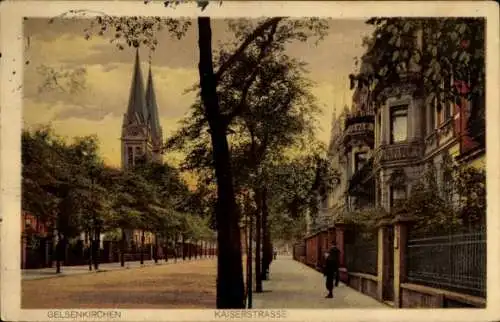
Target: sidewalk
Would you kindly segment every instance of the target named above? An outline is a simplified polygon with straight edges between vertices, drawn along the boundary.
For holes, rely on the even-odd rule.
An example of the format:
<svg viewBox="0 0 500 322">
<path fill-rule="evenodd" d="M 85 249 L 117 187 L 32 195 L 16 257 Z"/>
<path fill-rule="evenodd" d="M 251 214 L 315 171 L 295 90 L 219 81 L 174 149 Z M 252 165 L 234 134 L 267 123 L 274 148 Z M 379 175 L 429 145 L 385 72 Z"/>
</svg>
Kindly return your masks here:
<svg viewBox="0 0 500 322">
<path fill-rule="evenodd" d="M 122 268 L 120 262 L 108 263 L 103 263 L 99 264 L 99 270 L 96 272 L 95 270 L 89 271 L 89 265 L 69 266 L 61 266 L 61 274 L 56 274 L 55 262 L 51 268 L 31 269 L 22 269 L 22 280 L 33 280 L 77 275 L 88 274 L 95 274 L 101 272 L 129 269 L 152 266 L 175 264 L 174 259 L 169 259 L 167 263 L 165 260 L 159 260 L 157 264 L 152 260 L 145 260 L 143 265 L 138 261 L 125 262 L 125 266 Z M 195 261 L 216 258 L 214 257 L 204 257 L 195 259 L 194 257 L 190 260 L 186 258 L 185 262 Z M 184 261 L 181 259 L 177 259 L 178 264 Z"/>
<path fill-rule="evenodd" d="M 327 292 L 325 288 L 325 280 L 322 274 L 305 265 L 293 260 L 292 257 L 278 256 L 278 259 L 272 262 L 270 270 L 270 279 L 263 282 L 264 293 L 254 293 L 253 298 L 253 308 L 286 308 L 290 309 L 335 308 L 388 308 L 387 306 L 370 297 L 359 292 L 341 283 L 338 287 L 334 289 L 334 298 L 330 299 L 324 298 Z"/>
</svg>

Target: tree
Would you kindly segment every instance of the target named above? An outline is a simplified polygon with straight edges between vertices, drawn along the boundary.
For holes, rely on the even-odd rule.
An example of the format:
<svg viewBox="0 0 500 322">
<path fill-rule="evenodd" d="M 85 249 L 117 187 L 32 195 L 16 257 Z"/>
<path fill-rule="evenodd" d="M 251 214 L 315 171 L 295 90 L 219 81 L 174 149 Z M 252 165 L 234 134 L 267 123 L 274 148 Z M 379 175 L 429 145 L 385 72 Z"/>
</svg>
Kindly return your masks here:
<svg viewBox="0 0 500 322">
<path fill-rule="evenodd" d="M 199 51 L 200 99 L 203 104 L 203 113 L 206 117 L 210 130 L 210 137 L 213 153 L 213 162 L 217 186 L 216 220 L 217 224 L 218 252 L 217 308 L 244 308 L 244 298 L 242 274 L 240 240 L 238 223 L 239 216 L 235 201 L 234 188 L 227 139 L 227 133 L 228 125 L 233 117 L 233 113 L 226 113 L 219 103 L 217 87 L 221 78 L 251 45 L 266 37 L 270 30 L 274 29 L 283 18 L 277 17 L 264 20 L 246 34 L 242 41 L 228 57 L 224 57 L 224 61 L 216 72 L 213 65 L 212 38 L 210 18 L 201 16 L 198 20 Z M 167 26 L 173 35 L 182 36 L 185 27 L 190 24 L 171 19 L 151 18 L 141 19 L 137 17 L 128 18 L 116 17 L 111 17 L 103 15 L 96 18 L 93 25 L 101 27 L 97 34 L 103 35 L 107 31 L 112 31 L 114 35 L 113 40 L 119 48 L 124 48 L 124 44 L 136 47 L 143 44 L 154 50 L 157 40 L 154 32 L 163 26 Z M 301 35 L 307 34 L 307 30 L 314 31 L 317 25 L 312 24 Z M 292 30 L 301 24 L 300 19 L 298 23 L 291 23 Z M 87 31 L 87 39 L 91 34 L 92 25 Z M 253 73 L 244 81 L 249 82 Z M 78 15 L 78 10 L 69 13 Z"/>
<path fill-rule="evenodd" d="M 384 90 L 388 87 L 402 83 L 414 83 L 418 88 L 418 94 L 425 97 L 427 103 L 436 102 L 439 110 L 450 101 L 465 109 L 464 101 L 471 101 L 471 115 L 468 126 L 470 135 L 484 145 L 485 122 L 484 117 L 485 69 L 485 19 L 478 18 L 371 18 L 366 23 L 374 26 L 375 30 L 370 38 L 365 40 L 366 51 L 361 60 L 361 68 L 358 73 L 351 75 L 351 87 L 357 86 L 370 88 L 372 98 L 378 103 L 384 100 Z"/>
<path fill-rule="evenodd" d="M 287 159 L 283 158 L 280 163 L 274 163 L 270 172 L 272 175 L 270 183 L 271 201 L 273 211 L 280 213 L 293 220 L 300 220 L 308 214 L 313 217 L 319 212 L 318 205 L 319 200 L 326 198 L 328 193 L 338 184 L 340 175 L 336 170 L 331 167 L 326 155 L 326 149 L 324 145 L 319 144 L 315 145 L 313 140 L 310 145 L 310 150 L 300 155 L 292 157 Z"/>
<path fill-rule="evenodd" d="M 257 226 L 261 227 L 261 218 L 265 223 L 267 216 L 260 217 L 263 209 L 266 215 L 265 181 L 261 165 L 270 151 L 277 154 L 298 139 L 312 136 L 314 116 L 317 109 L 310 91 L 310 82 L 302 76 L 305 72 L 305 64 L 286 55 L 284 43 L 299 40 L 304 41 L 313 36 L 320 38 L 324 35 L 326 27 L 320 20 L 284 21 L 273 25 L 267 34 L 257 38 L 228 69 L 221 78 L 218 86 L 220 107 L 226 117 L 228 138 L 231 145 L 231 163 L 237 170 L 233 171 L 236 194 L 249 188 L 254 189 L 257 207 Z M 193 105 L 192 112 L 179 132 L 169 140 L 168 146 L 187 149 L 187 169 L 202 169 L 209 172 L 213 169 L 212 152 L 209 135 L 212 133 L 200 101 Z M 235 42 L 221 46 L 216 59 L 222 67 L 235 49 L 255 28 L 249 20 L 242 19 L 229 22 L 229 28 L 235 33 Z M 261 229 L 257 228 L 257 259 L 256 260 L 257 290 L 261 289 L 260 239 Z M 264 224 L 265 248 L 268 261 L 264 266 L 268 267 L 271 250 L 268 226 Z M 245 80 L 237 75 L 249 75 Z M 309 26 L 314 31 L 304 32 Z M 252 174 L 257 180 L 250 180 Z M 254 182 L 248 186 L 249 180 Z"/>
<path fill-rule="evenodd" d="M 409 213 L 416 218 L 415 228 L 422 231 L 437 230 L 447 230 L 462 225 L 462 221 L 451 203 L 445 198 L 444 198 L 437 181 L 437 173 L 434 163 L 427 164 L 425 172 L 421 179 L 412 186 L 410 197 L 399 207 L 404 207 Z"/>
<path fill-rule="evenodd" d="M 51 225 L 55 224 L 55 220 L 57 213 L 57 205 L 59 201 L 55 194 L 46 187 L 55 187 L 57 183 L 54 172 L 55 163 L 49 162 L 53 160 L 53 153 L 51 146 L 54 140 L 54 132 L 49 128 L 42 128 L 34 131 L 23 130 L 22 135 L 22 208 L 34 215 L 43 222 Z"/>
<path fill-rule="evenodd" d="M 87 226 L 90 222 L 86 215 L 92 212 L 100 210 L 106 201 L 97 199 L 91 200 L 91 184 L 87 165 L 98 162 L 97 153 L 97 141 L 92 137 L 78 138 L 74 143 L 69 145 L 54 134 L 50 128 L 42 128 L 37 130 L 23 132 L 23 209 L 33 213 L 49 226 L 50 235 L 54 233 L 57 239 L 56 254 L 56 270 L 60 273 L 60 262 L 63 257 L 67 240 L 77 235 L 82 227 Z"/>
</svg>

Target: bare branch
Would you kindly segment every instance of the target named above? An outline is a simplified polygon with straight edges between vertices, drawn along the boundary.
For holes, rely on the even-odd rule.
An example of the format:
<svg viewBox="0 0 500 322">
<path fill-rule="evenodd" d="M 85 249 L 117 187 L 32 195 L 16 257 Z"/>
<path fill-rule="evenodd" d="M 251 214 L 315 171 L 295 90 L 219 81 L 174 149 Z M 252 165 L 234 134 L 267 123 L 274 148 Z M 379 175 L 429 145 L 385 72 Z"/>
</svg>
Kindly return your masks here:
<svg viewBox="0 0 500 322">
<path fill-rule="evenodd" d="M 239 104 L 237 106 L 230 114 L 226 116 L 224 120 L 225 124 L 229 124 L 234 117 L 242 112 L 246 105 L 246 102 L 249 90 L 251 86 L 254 82 L 260 70 L 260 65 L 262 60 L 269 54 L 271 45 L 272 45 L 279 21 L 271 26 L 271 30 L 267 39 L 263 45 L 262 44 L 261 50 L 257 59 L 255 68 L 245 84 L 242 93 Z"/>
<path fill-rule="evenodd" d="M 223 63 L 215 74 L 215 79 L 217 83 L 220 80 L 223 74 L 233 65 L 235 61 L 237 61 L 246 49 L 254 40 L 265 32 L 269 27 L 276 26 L 281 21 L 286 18 L 282 17 L 274 17 L 268 19 L 255 29 L 245 40 L 234 53 L 231 57 Z"/>
</svg>

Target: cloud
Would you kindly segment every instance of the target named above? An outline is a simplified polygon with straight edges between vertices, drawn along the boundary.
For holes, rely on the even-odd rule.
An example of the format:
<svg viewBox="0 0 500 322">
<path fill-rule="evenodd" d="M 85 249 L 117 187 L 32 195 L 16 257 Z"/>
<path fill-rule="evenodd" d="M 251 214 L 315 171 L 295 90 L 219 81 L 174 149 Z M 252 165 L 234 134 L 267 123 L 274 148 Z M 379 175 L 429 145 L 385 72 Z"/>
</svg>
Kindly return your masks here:
<svg viewBox="0 0 500 322">
<path fill-rule="evenodd" d="M 120 117 L 126 112 L 132 78 L 133 64 L 127 64 L 115 63 L 111 64 L 87 65 L 86 88 L 80 92 L 73 94 L 66 92 L 47 92 L 39 93 L 38 89 L 43 80 L 41 76 L 33 69 L 26 71 L 24 94 L 26 98 L 42 102 L 51 103 L 62 101 L 68 102 L 68 110 L 60 114 L 58 118 L 78 117 L 86 119 L 98 119 L 105 115 L 110 113 L 115 116 Z M 152 66 L 152 72 L 160 117 L 182 117 L 194 100 L 195 93 L 183 94 L 184 89 L 189 88 L 198 81 L 198 73 L 196 69 L 189 69 Z M 148 65 L 143 63 L 142 67 L 144 84 L 146 84 Z"/>
<path fill-rule="evenodd" d="M 31 36 L 25 36 L 26 40 L 25 55 L 33 65 L 44 64 L 50 65 L 53 64 L 65 64 L 76 63 L 78 64 L 92 56 L 100 53 L 103 48 L 98 46 L 108 42 L 108 40 L 104 38 L 94 38 L 90 40 L 85 40 L 83 36 L 65 33 L 56 38 L 48 40 L 43 40 L 39 35 Z"/>
<path fill-rule="evenodd" d="M 111 114 L 104 114 L 98 118 L 83 118 L 75 112 L 83 107 L 73 105 L 60 101 L 53 103 L 40 102 L 29 99 L 25 99 L 23 103 L 23 121 L 25 128 L 33 128 L 41 125 L 45 125 L 49 124 L 58 134 L 62 136 L 69 142 L 75 137 L 96 134 L 100 142 L 100 151 L 107 164 L 118 166 L 121 164 L 121 143 L 120 139 L 121 133 L 122 118 Z M 179 127 L 180 118 L 167 118 L 163 117 L 160 121 L 165 137 L 173 134 Z M 180 161 L 181 157 L 178 153 L 169 153 L 166 157 L 167 160 L 176 164 Z M 69 112 L 67 111 L 73 111 L 73 115 L 60 116 Z"/>
</svg>

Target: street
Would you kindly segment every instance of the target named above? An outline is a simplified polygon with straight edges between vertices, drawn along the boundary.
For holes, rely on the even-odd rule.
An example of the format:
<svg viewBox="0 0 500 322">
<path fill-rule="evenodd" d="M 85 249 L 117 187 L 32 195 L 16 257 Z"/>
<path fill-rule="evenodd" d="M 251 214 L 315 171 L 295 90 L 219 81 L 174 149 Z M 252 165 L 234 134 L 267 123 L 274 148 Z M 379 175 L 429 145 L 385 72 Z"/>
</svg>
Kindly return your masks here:
<svg viewBox="0 0 500 322">
<path fill-rule="evenodd" d="M 137 309 L 154 308 L 158 309 L 179 308 L 215 308 L 216 259 L 199 259 L 155 264 L 148 260 L 142 268 L 138 262 L 127 263 L 130 269 L 120 268 L 119 263 L 102 264 L 100 272 L 88 272 L 88 266 L 63 267 L 61 277 L 55 278 L 46 278 L 55 276 L 54 269 L 50 269 L 23 271 L 22 292 L 22 307 L 27 309 L 56 308 L 110 308 Z M 342 284 L 334 290 L 335 297 L 331 299 L 324 299 L 324 280 L 321 274 L 287 256 L 279 256 L 271 265 L 270 281 L 264 281 L 264 293 L 254 293 L 253 308 L 369 308 L 376 307 L 385 308 L 383 304 Z"/>
</svg>

